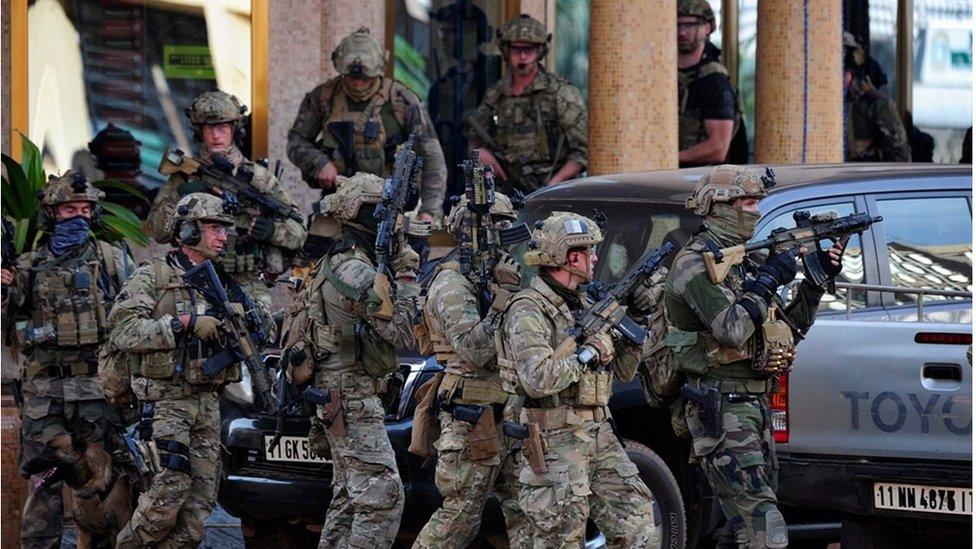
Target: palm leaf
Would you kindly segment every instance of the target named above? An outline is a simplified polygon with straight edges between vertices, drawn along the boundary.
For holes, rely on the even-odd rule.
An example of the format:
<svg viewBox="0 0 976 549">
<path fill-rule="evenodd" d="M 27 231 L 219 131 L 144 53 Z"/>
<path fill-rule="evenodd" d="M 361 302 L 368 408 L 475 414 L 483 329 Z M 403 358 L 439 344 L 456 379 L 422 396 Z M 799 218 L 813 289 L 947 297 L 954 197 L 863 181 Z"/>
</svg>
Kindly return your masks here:
<svg viewBox="0 0 976 549">
<path fill-rule="evenodd" d="M 144 247 L 148 245 L 149 241 L 148 237 L 143 230 L 142 224 L 137 221 L 134 223 L 128 219 L 114 215 L 103 215 L 101 219 L 102 228 L 98 231 L 99 237 L 109 241 L 115 242 L 124 238 L 129 240 L 140 247 Z"/>
<path fill-rule="evenodd" d="M 100 190 L 113 189 L 121 191 L 136 197 L 148 203 L 148 200 L 142 191 L 132 185 L 120 181 L 112 180 L 102 180 L 91 183 Z"/>
</svg>

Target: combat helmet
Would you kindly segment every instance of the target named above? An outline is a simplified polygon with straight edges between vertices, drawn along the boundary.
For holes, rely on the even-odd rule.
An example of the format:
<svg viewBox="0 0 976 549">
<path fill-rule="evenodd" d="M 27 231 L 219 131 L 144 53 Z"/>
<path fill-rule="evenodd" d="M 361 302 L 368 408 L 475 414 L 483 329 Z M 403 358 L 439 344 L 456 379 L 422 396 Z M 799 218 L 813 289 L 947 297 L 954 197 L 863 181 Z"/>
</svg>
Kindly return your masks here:
<svg viewBox="0 0 976 549">
<path fill-rule="evenodd" d="M 370 33 L 369 28 L 361 27 L 355 32 L 344 38 L 332 54 L 332 62 L 337 72 L 343 76 L 353 76 L 369 78 L 382 76 L 388 59 L 388 53 L 379 42 Z"/>
<path fill-rule="evenodd" d="M 38 222 L 44 230 L 52 230 L 56 220 L 55 209 L 60 204 L 79 201 L 92 203 L 92 225 L 96 222 L 101 211 L 101 202 L 105 197 L 105 193 L 94 187 L 83 173 L 72 170 L 68 170 L 60 176 L 50 175 L 47 182 L 38 194 L 41 206 L 38 210 Z"/>
<path fill-rule="evenodd" d="M 374 205 L 379 203 L 382 199 L 384 187 L 384 179 L 376 175 L 364 172 L 358 172 L 351 177 L 337 176 L 336 181 L 336 192 L 325 197 L 319 203 L 318 212 L 343 224 L 356 224 L 355 222 L 363 218 L 360 214 L 361 208 L 365 205 Z"/>
<path fill-rule="evenodd" d="M 691 16 L 698 17 L 711 24 L 714 31 L 716 22 L 714 11 L 707 0 L 678 0 L 677 7 L 677 12 L 678 16 Z"/>
<path fill-rule="evenodd" d="M 540 45 L 539 59 L 543 58 L 548 52 L 552 36 L 541 22 L 526 14 L 520 14 L 510 20 L 500 29 L 496 32 L 499 48 L 505 57 L 508 58 L 508 44 L 515 42 L 523 42 Z"/>
<path fill-rule="evenodd" d="M 556 211 L 544 220 L 536 221 L 536 228 L 533 232 L 532 239 L 523 257 L 526 265 L 535 266 L 561 267 L 565 262 L 567 253 L 573 248 L 593 246 L 603 241 L 602 231 L 594 220 L 575 213 Z"/>
<path fill-rule="evenodd" d="M 767 189 L 775 185 L 775 180 L 772 170 L 767 167 L 764 174 L 757 169 L 745 168 L 727 164 L 714 167 L 699 179 L 692 194 L 686 200 L 686 208 L 701 216 L 706 216 L 710 214 L 715 203 L 730 203 L 740 198 L 755 198 L 760 199 L 767 196 Z"/>
<path fill-rule="evenodd" d="M 235 130 L 235 139 L 238 143 L 243 139 L 244 127 L 244 116 L 248 109 L 236 97 L 225 92 L 217 90 L 212 90 L 199 95 L 185 111 L 187 117 L 193 127 L 194 137 L 198 142 L 202 142 L 202 125 L 208 125 L 226 123 L 233 123 Z"/>
<path fill-rule="evenodd" d="M 166 229 L 176 243 L 208 253 L 208 251 L 198 247 L 201 241 L 201 232 L 202 228 L 199 222 L 206 221 L 228 225 L 234 225 L 234 218 L 225 211 L 223 199 L 207 193 L 191 193 L 181 198 L 167 223 Z"/>
<path fill-rule="evenodd" d="M 471 213 L 468 207 L 469 201 L 466 195 L 459 196 L 453 207 L 445 220 L 445 224 L 447 228 L 452 234 L 456 234 L 463 230 L 469 223 Z M 489 213 L 495 222 L 499 218 L 510 221 L 514 221 L 517 217 L 517 212 L 510 198 L 506 195 L 496 191 L 494 194 L 494 202 L 491 207 Z"/>
<path fill-rule="evenodd" d="M 864 68 L 867 57 L 865 52 L 862 46 L 851 32 L 845 31 L 843 34 L 844 63 L 844 69 L 858 72 L 862 72 Z"/>
</svg>

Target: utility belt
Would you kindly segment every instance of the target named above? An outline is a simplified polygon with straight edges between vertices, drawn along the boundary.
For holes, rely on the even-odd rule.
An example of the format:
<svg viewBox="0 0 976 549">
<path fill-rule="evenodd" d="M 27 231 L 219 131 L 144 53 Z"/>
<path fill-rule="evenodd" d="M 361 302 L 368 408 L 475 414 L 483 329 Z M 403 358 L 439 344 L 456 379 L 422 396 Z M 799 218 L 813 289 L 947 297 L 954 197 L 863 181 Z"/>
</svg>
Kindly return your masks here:
<svg viewBox="0 0 976 549">
<path fill-rule="evenodd" d="M 763 380 L 761 379 L 750 380 L 746 379 L 732 380 L 728 379 L 722 380 L 715 380 L 701 379 L 696 381 L 690 381 L 689 384 L 695 385 L 696 383 L 699 387 L 714 388 L 724 395 L 733 394 L 766 395 L 776 389 L 777 383 L 775 378 L 771 377 Z"/>
<path fill-rule="evenodd" d="M 67 351 L 54 351 L 46 349 L 35 349 L 31 354 L 32 360 L 30 365 L 25 368 L 24 372 L 25 378 L 32 378 L 43 376 L 54 378 L 66 378 L 76 376 L 92 376 L 97 375 L 97 349 L 90 349 Z"/>
<path fill-rule="evenodd" d="M 601 422 L 610 418 L 611 414 L 606 406 L 561 406 L 554 408 L 523 408 L 521 418 L 522 423 L 532 423 L 537 424 L 540 430 L 553 430 L 580 425 L 586 422 Z"/>
<path fill-rule="evenodd" d="M 471 404 L 479 405 L 486 404 L 499 404 L 504 405 L 510 395 L 502 389 L 501 381 L 498 377 L 480 378 L 465 377 L 452 372 L 446 372 L 439 388 L 439 397 L 446 403 Z"/>
<path fill-rule="evenodd" d="M 316 386 L 328 388 L 333 391 L 340 391 L 343 399 L 361 400 L 385 393 L 388 387 L 388 378 L 374 378 L 364 373 L 342 373 L 330 372 L 324 381 L 316 381 Z"/>
</svg>

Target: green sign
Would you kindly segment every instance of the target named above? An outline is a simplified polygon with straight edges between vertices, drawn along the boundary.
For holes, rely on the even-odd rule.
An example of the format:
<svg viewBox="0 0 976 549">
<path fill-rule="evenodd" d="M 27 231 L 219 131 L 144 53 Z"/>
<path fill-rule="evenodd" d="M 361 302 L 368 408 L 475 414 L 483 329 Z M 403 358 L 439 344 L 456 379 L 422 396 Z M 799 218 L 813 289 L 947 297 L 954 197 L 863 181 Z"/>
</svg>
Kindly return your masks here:
<svg viewBox="0 0 976 549">
<path fill-rule="evenodd" d="M 165 77 L 172 79 L 208 79 L 215 80 L 216 76 L 209 48 L 205 46 L 164 45 L 163 50 L 164 63 L 163 65 Z"/>
</svg>

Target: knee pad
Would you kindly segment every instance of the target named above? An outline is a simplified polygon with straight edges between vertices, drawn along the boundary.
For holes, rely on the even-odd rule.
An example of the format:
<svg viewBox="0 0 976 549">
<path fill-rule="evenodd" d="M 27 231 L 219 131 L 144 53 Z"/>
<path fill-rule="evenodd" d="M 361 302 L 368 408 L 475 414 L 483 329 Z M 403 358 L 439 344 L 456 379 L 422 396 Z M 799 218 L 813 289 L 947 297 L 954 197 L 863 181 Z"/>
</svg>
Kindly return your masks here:
<svg viewBox="0 0 976 549">
<path fill-rule="evenodd" d="M 159 452 L 160 466 L 190 475 L 191 474 L 190 461 L 190 454 L 188 446 L 177 441 L 169 440 L 154 439 L 157 451 Z"/>
<path fill-rule="evenodd" d="M 765 537 L 762 541 L 765 548 L 772 549 L 782 549 L 788 547 L 788 532 L 785 520 L 781 512 L 778 509 L 774 508 L 765 511 Z"/>
</svg>

